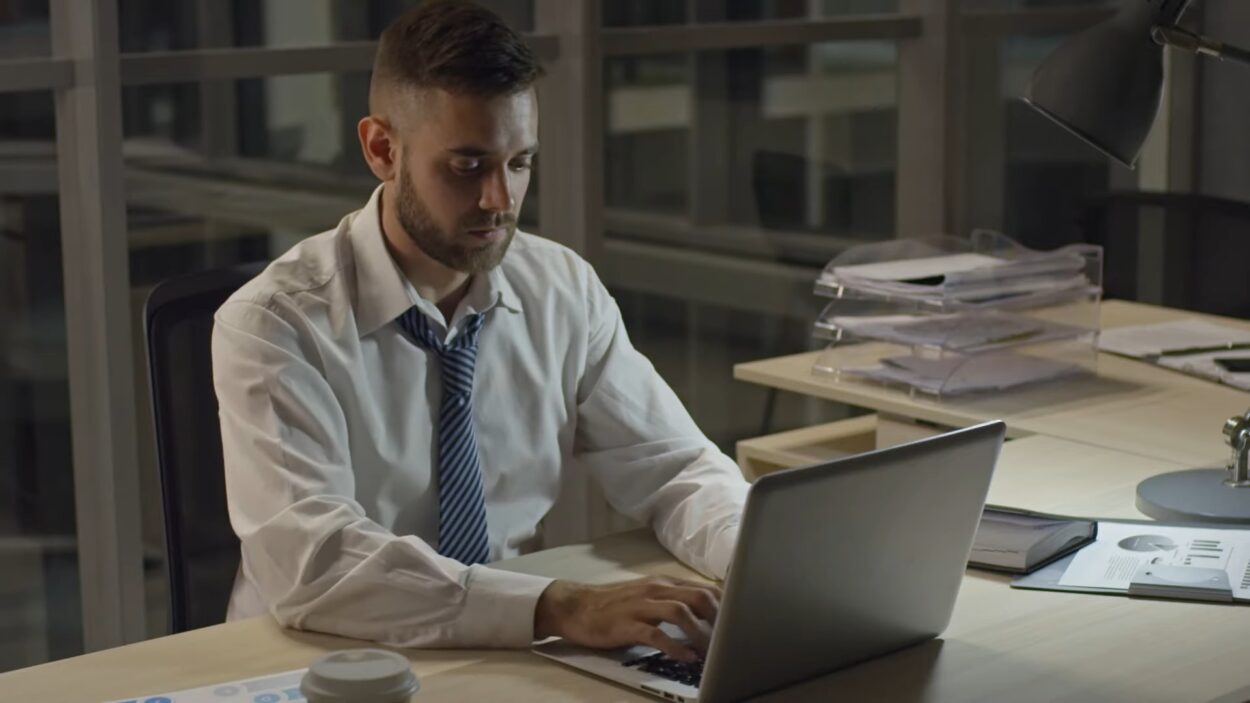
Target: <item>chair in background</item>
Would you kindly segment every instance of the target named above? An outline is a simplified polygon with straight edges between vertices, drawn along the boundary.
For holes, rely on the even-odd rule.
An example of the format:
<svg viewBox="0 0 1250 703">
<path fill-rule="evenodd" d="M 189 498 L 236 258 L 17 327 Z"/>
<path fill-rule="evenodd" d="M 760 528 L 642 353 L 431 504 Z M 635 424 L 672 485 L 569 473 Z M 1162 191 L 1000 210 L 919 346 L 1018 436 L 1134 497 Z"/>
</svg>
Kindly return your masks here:
<svg viewBox="0 0 1250 703">
<path fill-rule="evenodd" d="M 223 622 L 240 557 L 239 542 L 230 525 L 227 508 L 217 402 L 213 386 L 210 344 L 214 312 L 234 291 L 260 271 L 260 264 L 193 274 L 165 281 L 153 290 L 145 305 L 145 326 L 152 404 L 164 519 L 171 606 L 171 630 L 176 633 Z"/>
<path fill-rule="evenodd" d="M 1137 192 L 1112 192 L 1090 200 L 1077 222 L 1082 240 L 1104 246 L 1104 286 L 1106 297 L 1142 301 L 1204 313 L 1250 318 L 1250 203 L 1192 194 Z"/>
<path fill-rule="evenodd" d="M 807 185 L 809 161 L 806 157 L 794 154 L 758 150 L 752 156 L 751 182 L 759 225 L 766 229 L 798 231 L 826 229 L 810 227 L 807 221 L 808 191 Z M 822 164 L 821 192 L 828 212 L 828 228 L 850 229 L 851 187 L 845 174 L 832 165 Z"/>
</svg>

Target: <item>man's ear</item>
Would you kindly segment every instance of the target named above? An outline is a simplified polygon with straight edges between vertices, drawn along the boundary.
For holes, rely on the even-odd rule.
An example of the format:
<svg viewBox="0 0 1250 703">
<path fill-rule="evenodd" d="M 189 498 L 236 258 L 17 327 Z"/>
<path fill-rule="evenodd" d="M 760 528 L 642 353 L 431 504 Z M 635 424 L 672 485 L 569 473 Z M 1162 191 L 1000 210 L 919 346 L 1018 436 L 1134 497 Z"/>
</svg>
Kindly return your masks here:
<svg viewBox="0 0 1250 703">
<path fill-rule="evenodd" d="M 383 118 L 371 115 L 365 117 L 358 122 L 358 134 L 364 158 L 370 169 L 377 178 L 384 182 L 392 180 L 397 175 L 398 163 L 400 156 L 399 144 L 392 138 L 391 125 Z"/>
</svg>

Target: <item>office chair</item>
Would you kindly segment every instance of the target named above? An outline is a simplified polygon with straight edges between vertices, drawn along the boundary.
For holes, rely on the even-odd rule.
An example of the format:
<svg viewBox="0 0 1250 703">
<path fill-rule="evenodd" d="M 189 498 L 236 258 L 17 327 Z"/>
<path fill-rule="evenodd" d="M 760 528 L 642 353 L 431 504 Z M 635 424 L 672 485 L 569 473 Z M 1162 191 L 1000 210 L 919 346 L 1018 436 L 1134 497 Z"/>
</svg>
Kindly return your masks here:
<svg viewBox="0 0 1250 703">
<path fill-rule="evenodd" d="M 1111 192 L 1088 201 L 1077 222 L 1082 240 L 1104 246 L 1104 290 L 1107 297 L 1150 302 L 1204 313 L 1250 318 L 1250 204 L 1197 194 L 1130 192 Z"/>
<path fill-rule="evenodd" d="M 164 281 L 151 292 L 145 307 L 145 326 L 151 395 L 165 531 L 171 607 L 171 630 L 176 633 L 223 622 L 240 557 L 240 545 L 228 518 L 217 402 L 213 386 L 210 343 L 215 310 L 237 289 L 261 270 L 261 263 L 236 268 L 197 273 Z"/>
<path fill-rule="evenodd" d="M 805 156 L 771 151 L 757 151 L 752 154 L 752 168 L 751 181 L 757 215 L 761 228 L 798 231 L 813 229 L 807 224 L 807 173 L 809 162 Z M 846 230 L 851 228 L 852 189 L 846 174 L 831 164 L 822 164 L 822 194 L 828 214 L 827 227 Z"/>
</svg>

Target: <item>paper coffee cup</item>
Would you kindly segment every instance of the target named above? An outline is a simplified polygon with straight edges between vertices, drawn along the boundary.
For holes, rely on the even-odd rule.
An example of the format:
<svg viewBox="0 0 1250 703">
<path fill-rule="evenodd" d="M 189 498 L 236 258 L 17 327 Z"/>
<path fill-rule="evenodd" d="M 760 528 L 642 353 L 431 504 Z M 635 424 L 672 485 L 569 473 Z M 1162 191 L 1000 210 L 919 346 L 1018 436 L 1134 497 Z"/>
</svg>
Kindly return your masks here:
<svg viewBox="0 0 1250 703">
<path fill-rule="evenodd" d="M 401 655 L 382 649 L 354 649 L 330 652 L 313 663 L 301 681 L 300 690 L 309 703 L 408 703 L 419 688 L 419 683 L 411 670 L 409 661 Z"/>
</svg>

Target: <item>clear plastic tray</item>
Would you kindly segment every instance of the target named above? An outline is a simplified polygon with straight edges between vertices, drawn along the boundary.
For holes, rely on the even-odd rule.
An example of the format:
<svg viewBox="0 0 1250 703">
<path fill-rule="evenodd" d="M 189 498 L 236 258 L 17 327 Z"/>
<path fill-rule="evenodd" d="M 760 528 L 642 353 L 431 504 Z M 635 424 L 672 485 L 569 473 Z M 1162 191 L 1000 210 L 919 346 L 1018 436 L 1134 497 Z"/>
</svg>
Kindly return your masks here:
<svg viewBox="0 0 1250 703">
<path fill-rule="evenodd" d="M 891 240 L 852 247 L 832 260 L 816 282 L 816 293 L 837 299 L 864 299 L 891 303 L 921 312 L 953 312 L 1005 306 L 1037 307 L 1059 301 L 1080 290 L 1100 294 L 1102 283 L 1102 249 L 1095 245 L 1077 244 L 1046 252 L 1029 249 L 1001 234 L 979 229 L 968 240 L 946 236 Z"/>
<path fill-rule="evenodd" d="M 1048 252 L 1029 250 L 1000 234 L 979 230 L 968 240 L 946 237 L 881 242 L 851 248 L 828 264 L 817 285 L 817 292 L 832 299 L 815 324 L 814 335 L 831 343 L 815 364 L 815 373 L 880 383 L 934 396 L 995 391 L 1096 371 L 1100 318 L 1102 253 L 1100 247 L 1079 244 Z"/>
</svg>

